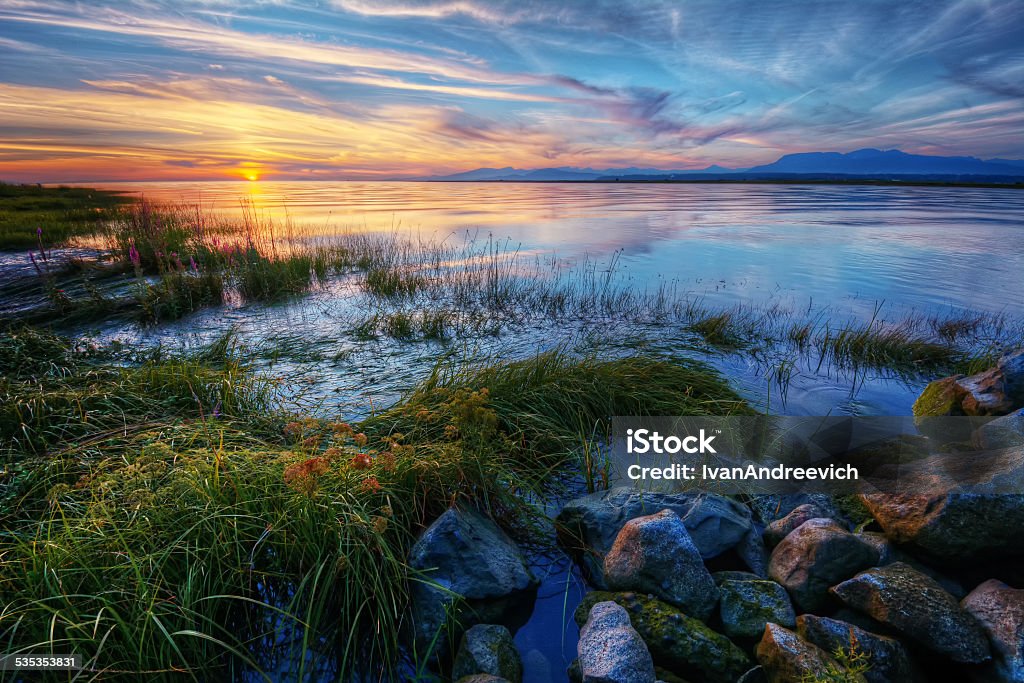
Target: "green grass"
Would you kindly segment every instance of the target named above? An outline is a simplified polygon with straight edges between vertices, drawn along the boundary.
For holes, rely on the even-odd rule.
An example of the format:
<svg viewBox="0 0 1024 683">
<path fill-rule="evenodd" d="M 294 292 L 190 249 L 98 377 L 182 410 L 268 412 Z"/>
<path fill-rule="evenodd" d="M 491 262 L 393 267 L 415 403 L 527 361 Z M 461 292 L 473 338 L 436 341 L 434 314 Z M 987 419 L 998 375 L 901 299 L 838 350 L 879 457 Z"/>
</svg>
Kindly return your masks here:
<svg viewBox="0 0 1024 683">
<path fill-rule="evenodd" d="M 238 360 L 242 352 L 230 336 L 190 355 L 158 351 L 139 357 L 120 347 L 103 348 L 28 328 L 0 334 L 1 422 L 4 464 L 0 522 L 0 639 L 6 652 L 78 652 L 98 679 L 142 674 L 152 679 L 231 679 L 251 670 L 287 671 L 290 678 L 302 678 L 315 662 L 334 661 L 340 670 L 394 673 L 407 617 L 408 550 L 418 531 L 451 504 L 474 505 L 490 511 L 515 533 L 531 527 L 534 512 L 523 500 L 544 500 L 578 461 L 580 443 L 600 432 L 612 414 L 747 412 L 747 407 L 715 373 L 697 363 L 642 356 L 605 360 L 554 352 L 516 363 L 446 364 L 393 408 L 356 427 L 284 413 L 274 399 L 271 383 L 254 375 Z"/>
<path fill-rule="evenodd" d="M 84 188 L 60 187 L 44 187 L 36 185 L 15 185 L 0 183 L 0 250 L 49 248 L 62 245 L 74 237 L 90 234 L 98 230 L 117 208 L 132 200 L 116 193 Z"/>
</svg>

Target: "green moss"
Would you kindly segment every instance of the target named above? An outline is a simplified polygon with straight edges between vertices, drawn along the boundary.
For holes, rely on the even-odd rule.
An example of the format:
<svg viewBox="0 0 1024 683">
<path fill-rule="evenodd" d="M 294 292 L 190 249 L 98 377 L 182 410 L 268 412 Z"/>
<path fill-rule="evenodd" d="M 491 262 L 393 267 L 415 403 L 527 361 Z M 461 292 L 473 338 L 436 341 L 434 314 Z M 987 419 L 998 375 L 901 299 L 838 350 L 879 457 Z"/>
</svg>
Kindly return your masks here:
<svg viewBox="0 0 1024 683">
<path fill-rule="evenodd" d="M 965 415 L 960 405 L 966 392 L 957 384 L 958 375 L 934 381 L 929 384 L 913 404 L 913 415 L 917 418 Z"/>
<path fill-rule="evenodd" d="M 710 683 L 732 683 L 753 666 L 744 652 L 727 638 L 711 629 L 700 621 L 688 616 L 668 603 L 633 593 L 616 593 L 597 591 L 587 594 L 573 616 L 580 627 L 585 623 L 590 610 L 596 602 L 613 601 L 625 608 L 630 616 L 631 623 L 647 644 L 655 663 L 679 676 L 695 678 Z"/>
</svg>

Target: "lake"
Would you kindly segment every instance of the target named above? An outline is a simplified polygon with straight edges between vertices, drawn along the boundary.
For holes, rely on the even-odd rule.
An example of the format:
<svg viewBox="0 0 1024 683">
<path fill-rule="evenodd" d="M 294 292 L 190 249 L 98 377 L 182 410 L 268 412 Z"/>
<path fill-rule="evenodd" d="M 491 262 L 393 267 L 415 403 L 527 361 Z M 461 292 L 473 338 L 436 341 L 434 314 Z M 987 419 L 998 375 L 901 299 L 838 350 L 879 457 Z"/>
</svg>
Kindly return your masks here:
<svg viewBox="0 0 1024 683">
<path fill-rule="evenodd" d="M 799 185 L 350 182 L 230 182 L 109 184 L 103 187 L 137 193 L 153 201 L 199 205 L 206 211 L 237 218 L 248 213 L 295 232 L 327 236 L 355 231 L 398 233 L 457 244 L 493 239 L 527 259 L 558 259 L 561 268 L 585 262 L 598 271 L 614 263 L 617 282 L 641 290 L 667 283 L 681 296 L 715 305 L 778 306 L 826 320 L 883 320 L 959 311 L 1007 314 L 1018 321 L 1024 313 L 1024 191 L 985 188 Z M 275 370 L 288 373 L 291 386 L 325 410 L 355 418 L 392 401 L 427 372 L 437 358 L 460 344 L 353 338 L 353 315 L 370 315 L 375 306 L 342 280 L 299 300 L 205 310 L 169 326 L 104 328 L 100 336 L 147 343 L 202 342 L 233 327 L 242 341 L 267 339 L 317 352 L 316 357 L 332 361 L 309 364 L 309 353 L 275 354 Z M 724 353 L 707 357 L 756 405 L 791 414 L 905 414 L 926 381 L 874 370 L 851 375 L 812 363 L 797 366 L 783 392 L 772 386 L 771 367 L 743 355 Z M 463 342 L 462 352 L 516 357 L 580 338 L 580 329 L 550 321 Z M 663 348 L 671 351 L 678 338 L 671 329 L 655 333 Z M 650 331 L 603 326 L 603 334 L 648 335 Z"/>
<path fill-rule="evenodd" d="M 1024 314 L 1024 192 L 996 189 L 797 185 L 601 184 L 237 182 L 110 185 L 106 187 L 139 193 L 154 201 L 198 204 L 208 211 L 237 218 L 254 215 L 292 234 L 324 240 L 354 231 L 394 233 L 455 243 L 490 241 L 553 268 L 614 269 L 616 284 L 647 291 L 669 282 L 679 296 L 718 305 L 802 312 L 819 320 L 894 320 L 960 311 L 1006 315 L 1018 322 Z M 621 341 L 626 351 L 641 336 L 656 349 L 698 357 L 715 366 L 756 406 L 784 414 L 904 415 L 930 377 L 872 369 L 851 372 L 809 359 L 799 361 L 785 388 L 773 378 L 773 362 L 753 353 L 694 347 L 693 336 L 673 326 L 539 319 L 463 339 L 410 341 L 355 333 L 359 320 L 375 314 L 379 306 L 345 275 L 308 295 L 272 304 L 254 303 L 204 309 L 180 321 L 156 327 L 117 322 L 95 331 L 100 338 L 147 344 L 204 343 L 230 329 L 246 344 L 269 344 L 274 353 L 261 358 L 261 368 L 283 380 L 281 388 L 293 398 L 322 412 L 354 419 L 395 401 L 446 356 L 517 358 L 564 343 L 586 350 L 596 335 L 602 349 Z M 529 622 L 515 636 L 530 681 L 564 681 L 564 668 L 575 654 L 576 631 L 570 617 L 586 588 L 567 557 L 557 555 L 532 561 L 543 582 Z"/>
</svg>

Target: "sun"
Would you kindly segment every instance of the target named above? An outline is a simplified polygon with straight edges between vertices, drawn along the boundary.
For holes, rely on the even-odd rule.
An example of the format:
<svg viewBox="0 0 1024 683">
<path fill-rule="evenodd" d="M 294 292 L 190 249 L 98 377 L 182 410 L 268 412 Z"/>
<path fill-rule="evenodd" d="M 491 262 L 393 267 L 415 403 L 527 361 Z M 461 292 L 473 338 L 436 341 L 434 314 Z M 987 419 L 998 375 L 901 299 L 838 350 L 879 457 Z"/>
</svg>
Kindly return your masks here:
<svg viewBox="0 0 1024 683">
<path fill-rule="evenodd" d="M 258 173 L 252 172 L 247 172 L 244 176 L 247 180 L 251 182 L 255 182 L 259 180 L 259 176 Z"/>
</svg>

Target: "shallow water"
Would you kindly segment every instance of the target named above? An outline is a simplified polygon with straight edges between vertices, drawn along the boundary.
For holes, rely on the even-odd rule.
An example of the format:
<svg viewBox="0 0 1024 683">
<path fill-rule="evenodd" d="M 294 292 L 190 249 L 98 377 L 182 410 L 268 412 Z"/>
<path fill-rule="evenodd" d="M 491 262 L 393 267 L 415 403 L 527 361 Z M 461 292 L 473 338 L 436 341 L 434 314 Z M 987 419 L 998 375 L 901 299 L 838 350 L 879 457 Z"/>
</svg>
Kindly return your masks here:
<svg viewBox="0 0 1024 683">
<path fill-rule="evenodd" d="M 1024 193 L 1014 189 L 796 185 L 343 182 L 259 182 L 111 184 L 107 187 L 140 193 L 154 201 L 197 203 L 210 210 L 236 216 L 248 211 L 321 234 L 345 230 L 400 230 L 428 237 L 460 239 L 465 233 L 491 235 L 535 251 L 577 260 L 585 255 L 606 261 L 620 251 L 619 266 L 640 282 L 677 279 L 682 290 L 727 303 L 778 300 L 796 304 L 823 302 L 869 315 L 879 301 L 925 310 L 1024 311 L 1021 274 L 1024 270 Z"/>
</svg>

